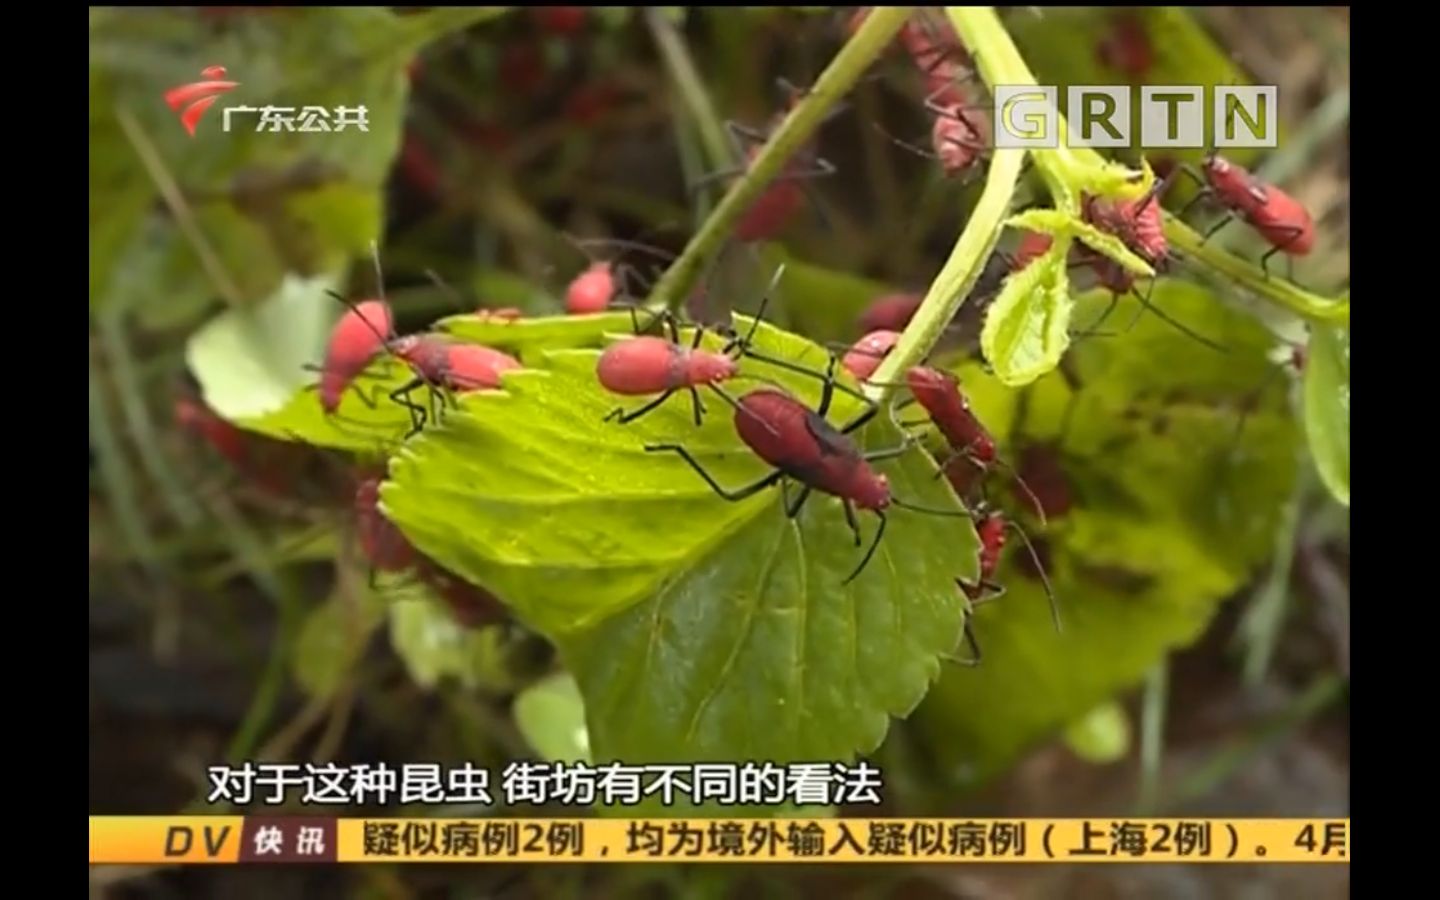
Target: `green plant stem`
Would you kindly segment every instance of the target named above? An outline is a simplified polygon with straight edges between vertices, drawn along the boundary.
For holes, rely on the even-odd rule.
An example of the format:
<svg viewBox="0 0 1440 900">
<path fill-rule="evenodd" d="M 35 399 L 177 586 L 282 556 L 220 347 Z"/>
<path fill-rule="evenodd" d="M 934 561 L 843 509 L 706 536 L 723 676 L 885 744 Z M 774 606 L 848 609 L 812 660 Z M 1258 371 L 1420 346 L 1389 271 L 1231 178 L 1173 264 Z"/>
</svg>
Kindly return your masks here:
<svg viewBox="0 0 1440 900">
<path fill-rule="evenodd" d="M 669 267 L 652 292 L 649 302 L 673 310 L 679 309 L 704 267 L 719 251 L 741 217 L 780 173 L 786 162 L 811 136 L 832 106 L 851 88 L 870 64 L 888 44 L 910 13 L 910 7 L 877 7 L 835 57 L 811 89 L 791 111 L 766 143 L 745 173 L 741 175 L 674 264 Z"/>
<path fill-rule="evenodd" d="M 1344 696 L 1345 680 L 1341 676 L 1331 673 L 1319 677 L 1285 710 L 1250 734 L 1230 742 L 1182 780 L 1174 791 L 1172 806 L 1179 807 L 1209 794 L 1239 769 L 1270 745 L 1283 739 Z"/>
<path fill-rule="evenodd" d="M 900 374 L 917 364 L 929 354 L 963 303 L 978 277 L 985 261 L 995 248 L 1015 190 L 1024 156 L 1023 150 L 998 150 L 990 166 L 984 191 L 945 265 L 931 284 L 919 309 L 894 347 L 871 378 L 866 390 L 872 400 L 883 399 Z"/>
<path fill-rule="evenodd" d="M 1168 694 L 1168 658 L 1162 658 L 1150 671 L 1145 684 L 1142 703 L 1140 757 L 1141 775 L 1138 806 L 1139 815 L 1148 815 L 1155 810 L 1159 795 L 1165 717 Z"/>
<path fill-rule="evenodd" d="M 158 581 L 160 577 L 158 562 L 160 555 L 154 539 L 149 530 L 130 479 L 130 469 L 112 424 L 99 369 L 92 357 L 89 373 L 89 424 L 90 440 L 95 446 L 103 487 L 110 500 L 109 508 L 114 512 L 119 530 L 132 554 L 138 557 L 150 576 Z"/>
<path fill-rule="evenodd" d="M 1201 235 L 1167 211 L 1164 215 L 1165 235 L 1170 243 L 1191 261 L 1220 274 L 1251 292 L 1311 321 L 1350 327 L 1350 303 L 1348 297 L 1342 300 L 1328 300 L 1306 291 L 1276 275 L 1267 276 L 1261 268 L 1212 246 L 1202 244 Z"/>
<path fill-rule="evenodd" d="M 1240 627 L 1247 646 L 1243 669 L 1245 683 L 1249 687 L 1256 687 L 1264 681 L 1278 640 L 1290 597 L 1290 581 L 1298 539 L 1302 505 L 1312 484 L 1306 459 L 1301 458 L 1295 488 L 1283 511 L 1283 518 L 1275 536 L 1275 555 L 1266 582 L 1252 602 Z"/>
<path fill-rule="evenodd" d="M 669 74 L 679 92 L 681 100 L 699 131 L 710 165 L 720 169 L 738 163 L 712 100 L 696 68 L 683 38 L 673 22 L 658 9 L 652 8 L 645 11 L 646 22 L 656 43 Z"/>
<path fill-rule="evenodd" d="M 147 409 L 123 322 L 124 311 L 115 303 L 110 303 L 98 313 L 101 335 L 119 396 L 122 415 L 139 452 L 141 465 L 160 488 L 160 496 L 179 524 L 192 529 L 204 519 L 200 508 L 185 492 L 175 474 L 175 469 L 162 450 L 153 421 Z"/>
</svg>

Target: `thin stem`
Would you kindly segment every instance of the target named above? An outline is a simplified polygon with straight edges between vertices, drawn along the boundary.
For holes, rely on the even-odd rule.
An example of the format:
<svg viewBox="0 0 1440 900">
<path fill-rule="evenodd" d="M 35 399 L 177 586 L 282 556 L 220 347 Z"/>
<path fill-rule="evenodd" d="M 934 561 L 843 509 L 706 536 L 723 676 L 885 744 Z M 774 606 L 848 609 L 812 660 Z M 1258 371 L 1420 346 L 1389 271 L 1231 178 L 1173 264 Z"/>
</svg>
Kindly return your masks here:
<svg viewBox="0 0 1440 900">
<path fill-rule="evenodd" d="M 114 302 L 98 312 L 101 336 L 119 397 L 121 412 L 138 451 L 141 465 L 160 488 L 160 496 L 180 525 L 191 528 L 203 521 L 203 514 L 198 506 L 185 492 L 175 475 L 175 468 L 162 450 L 153 420 L 147 408 L 123 321 L 124 311 Z"/>
<path fill-rule="evenodd" d="M 1227 744 L 1185 777 L 1176 788 L 1173 795 L 1173 806 L 1186 805 L 1208 795 L 1264 749 L 1289 736 L 1307 722 L 1344 697 L 1345 679 L 1333 673 L 1328 673 L 1319 677 L 1283 711 L 1253 731 Z"/>
<path fill-rule="evenodd" d="M 787 160 L 810 138 L 829 110 L 859 79 L 862 73 L 888 44 L 910 13 L 910 7 L 877 7 L 836 56 L 808 93 L 792 110 L 760 151 L 747 172 L 736 181 L 716 209 L 676 261 L 659 280 L 650 298 L 652 304 L 678 311 L 705 266 L 718 252 L 738 221 L 780 173 Z"/>
<path fill-rule="evenodd" d="M 1312 321 L 1350 327 L 1350 299 L 1329 300 L 1304 290 L 1277 275 L 1267 277 L 1262 268 L 1202 242 L 1201 235 L 1167 211 L 1164 215 L 1165 235 L 1171 244 L 1191 260 L 1224 276 L 1255 294 Z"/>
<path fill-rule="evenodd" d="M 726 168 L 738 162 L 727 139 L 720 118 L 699 74 L 682 36 L 672 21 L 658 9 L 652 8 L 645 11 L 645 19 L 669 73 L 691 118 L 698 128 L 710 165 L 717 169 Z"/>
<path fill-rule="evenodd" d="M 1265 680 L 1289 602 L 1291 575 L 1298 541 L 1301 508 L 1311 485 L 1308 468 L 1302 459 L 1295 488 L 1282 513 L 1283 517 L 1275 536 L 1275 555 L 1266 582 L 1253 600 L 1239 629 L 1247 645 L 1243 669 L 1245 682 L 1248 687 L 1256 687 Z"/>
<path fill-rule="evenodd" d="M 1168 658 L 1162 658 L 1151 670 L 1145 682 L 1142 704 L 1140 757 L 1141 775 L 1138 805 L 1140 814 L 1150 814 L 1155 809 L 1159 795 L 1165 717 L 1168 694 Z"/>
<path fill-rule="evenodd" d="M 208 276 L 224 300 L 236 308 L 243 304 L 243 297 L 239 287 L 224 267 L 213 246 L 205 236 L 179 186 L 165 164 L 157 148 L 134 117 L 126 109 L 117 107 L 115 113 L 117 120 L 136 153 L 174 217 L 181 231 L 191 244 Z"/>
</svg>

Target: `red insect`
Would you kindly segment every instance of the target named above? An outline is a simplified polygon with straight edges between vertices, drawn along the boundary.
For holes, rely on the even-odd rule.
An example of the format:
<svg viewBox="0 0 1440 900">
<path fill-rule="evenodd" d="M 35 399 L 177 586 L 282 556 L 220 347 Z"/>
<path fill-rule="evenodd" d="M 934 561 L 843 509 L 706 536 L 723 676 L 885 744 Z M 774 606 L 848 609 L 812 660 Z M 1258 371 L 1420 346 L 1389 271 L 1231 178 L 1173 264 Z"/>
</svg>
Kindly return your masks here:
<svg viewBox="0 0 1440 900">
<path fill-rule="evenodd" d="M 617 408 L 604 418 L 626 424 L 656 409 L 678 391 L 685 390 L 691 394 L 696 425 L 702 424 L 704 409 L 697 388 L 706 387 L 718 390 L 717 385 L 739 375 L 738 358 L 745 356 L 779 367 L 813 376 L 818 374 L 800 366 L 752 350 L 751 345 L 774 287 L 783 273 L 783 267 L 777 271 L 746 336 L 733 336 L 720 352 L 699 349 L 705 330 L 697 326 L 690 346 L 682 345 L 675 317 L 662 313 L 659 317 L 669 329 L 670 337 L 636 336 L 613 344 L 602 353 L 597 363 L 597 379 L 608 391 L 625 396 L 660 395 L 631 413 Z"/>
<path fill-rule="evenodd" d="M 521 368 L 521 363 L 507 353 L 480 345 L 454 342 L 435 335 L 411 335 L 390 340 L 388 349 L 409 365 L 415 374 L 415 379 L 391 393 L 391 398 L 411 411 L 417 420 L 416 431 L 424 424 L 426 411 L 408 398 L 415 389 L 423 386 L 438 390 L 459 393 L 482 389 L 494 389 L 500 386 L 502 372 Z M 430 417 L 435 418 L 435 412 L 432 408 Z"/>
<path fill-rule="evenodd" d="M 1153 281 L 1145 292 L 1141 293 L 1136 286 L 1137 276 L 1114 260 L 1087 248 L 1076 253 L 1073 264 L 1090 268 L 1096 279 L 1096 284 L 1111 293 L 1111 299 L 1106 308 L 1090 327 L 1076 334 L 1083 336 L 1114 336 L 1114 333 L 1099 330 L 1118 305 L 1120 298 L 1128 294 L 1135 297 L 1140 305 L 1124 331 L 1129 331 L 1138 321 L 1140 314 L 1148 310 L 1166 323 L 1200 343 L 1219 352 L 1226 352 L 1226 348 L 1221 344 L 1200 334 L 1154 305 L 1150 300 L 1155 286 Z"/>
<path fill-rule="evenodd" d="M 1032 444 L 1025 447 L 1021 452 L 1018 464 L 1018 474 L 1034 492 L 1034 496 L 1040 504 L 1047 520 L 1065 516 L 1073 506 L 1074 501 L 1070 481 L 1061 465 L 1061 457 L 1055 444 Z"/>
<path fill-rule="evenodd" d="M 1169 182 L 1160 181 L 1142 196 L 1131 200 L 1108 200 L 1087 195 L 1083 202 L 1084 220 L 1121 239 L 1127 247 L 1152 265 L 1159 268 L 1168 255 L 1168 242 L 1163 232 L 1162 210 L 1157 196 Z"/>
<path fill-rule="evenodd" d="M 872 468 L 872 462 L 899 456 L 914 446 L 911 440 L 899 447 L 863 453 L 849 435 L 872 419 L 880 407 L 867 401 L 867 410 L 838 430 L 825 419 L 833 398 L 837 357 L 830 357 L 820 404 L 814 411 L 784 391 L 767 387 L 751 391 L 736 400 L 723 391 L 717 392 L 735 408 L 734 425 L 741 440 L 774 470 L 754 483 L 731 491 L 720 485 L 683 446 L 672 444 L 646 445 L 646 452 L 676 452 L 722 498 L 736 503 L 770 487 L 795 481 L 803 485 L 792 500 L 786 490 L 785 513 L 790 518 L 797 516 L 814 490 L 840 498 L 857 547 L 863 543 L 854 509 L 872 511 L 880 521 L 875 536 L 856 569 L 841 583 L 846 585 L 858 577 L 873 556 L 886 530 L 886 510 L 892 505 L 932 514 L 958 516 L 966 513 L 927 509 L 908 504 L 893 496 L 886 476 Z"/>
<path fill-rule="evenodd" d="M 900 339 L 902 333 L 892 330 L 876 330 L 868 333 L 853 345 L 842 359 L 842 366 L 858 379 L 863 381 L 871 376 Z"/>
<path fill-rule="evenodd" d="M 244 431 L 219 415 L 198 397 L 196 388 L 188 385 L 175 400 L 173 413 L 176 426 L 206 443 L 248 481 L 274 497 L 290 499 L 295 496 L 295 481 L 301 468 L 313 461 L 304 445 L 280 441 Z"/>
<path fill-rule="evenodd" d="M 1049 251 L 1053 244 L 1053 237 L 1047 234 L 1026 231 L 1022 237 L 1018 247 L 1012 259 L 1012 271 L 1019 272 Z"/>
<path fill-rule="evenodd" d="M 616 84 L 606 81 L 594 81 L 579 86 L 566 98 L 563 108 L 563 114 L 569 121 L 582 126 L 591 126 L 604 117 L 615 105 L 621 96 L 621 90 Z"/>
<path fill-rule="evenodd" d="M 971 409 L 960 387 L 958 379 L 951 373 L 926 366 L 915 366 L 906 373 L 906 383 L 916 401 L 924 410 L 956 455 L 965 456 L 984 468 L 996 460 L 996 442 Z"/>
<path fill-rule="evenodd" d="M 898 39 L 905 48 L 907 54 L 925 79 L 926 94 L 941 106 L 948 107 L 965 104 L 967 100 L 961 86 L 967 79 L 966 72 L 971 60 L 948 21 L 934 19 L 920 12 L 907 21 L 898 34 Z"/>
<path fill-rule="evenodd" d="M 508 615 L 505 606 L 492 594 L 484 589 L 456 576 L 426 557 L 421 556 L 416 562 L 416 571 L 421 580 L 443 600 L 458 623 L 470 629 L 507 621 Z"/>
<path fill-rule="evenodd" d="M 596 314 L 605 311 L 622 298 L 631 296 L 632 282 L 641 279 L 634 265 L 617 260 L 592 261 L 590 265 L 570 282 L 565 291 L 566 311 L 572 315 Z M 619 248 L 623 251 L 636 250 L 665 261 L 673 260 L 673 255 L 663 249 L 643 243 L 643 239 L 631 240 L 614 238 L 594 239 L 578 239 L 565 235 L 566 239 L 580 252 L 589 258 L 590 252 L 587 248 L 593 245 L 604 245 Z"/>
<path fill-rule="evenodd" d="M 174 420 L 180 428 L 202 439 L 239 470 L 247 468 L 250 461 L 248 443 L 244 432 L 218 415 L 201 401 L 193 397 L 182 395 L 176 399 L 174 407 Z"/>
<path fill-rule="evenodd" d="M 1028 550 L 1048 599 L 1056 631 L 1062 630 L 1057 600 L 1034 545 L 1019 526 L 1007 520 L 1002 513 L 983 508 L 978 508 L 975 521 L 977 534 L 980 540 L 979 576 L 973 584 L 957 579 L 956 583 L 969 602 L 972 608 L 999 597 L 1004 593 L 1004 587 L 993 581 L 1007 540 L 1007 531 L 1013 529 L 1020 535 Z M 975 662 L 979 662 L 979 651 L 973 640 L 972 634 L 968 638 L 975 653 Z"/>
<path fill-rule="evenodd" d="M 1261 181 L 1246 169 L 1212 153 L 1204 162 L 1203 189 L 1191 204 L 1207 196 L 1214 198 L 1228 210 L 1226 216 L 1205 233 L 1206 240 L 1234 217 L 1239 217 L 1257 231 L 1273 247 L 1262 256 L 1261 264 L 1268 275 L 1268 261 L 1277 253 L 1284 253 L 1291 259 L 1306 255 L 1313 249 L 1315 234 L 1313 219 L 1304 205 L 1280 189 Z"/>
<path fill-rule="evenodd" d="M 1096 47 L 1096 57 L 1100 63 L 1135 79 L 1143 77 L 1154 64 L 1154 50 L 1143 22 L 1133 14 L 1122 14 L 1115 19 L 1106 37 Z"/>
<path fill-rule="evenodd" d="M 903 331 L 918 310 L 923 300 L 923 295 L 911 293 L 899 293 L 880 297 L 873 301 L 862 314 L 859 320 L 859 325 L 862 332 L 866 333 L 883 330 Z"/>
<path fill-rule="evenodd" d="M 357 482 L 354 503 L 354 510 L 362 552 L 371 565 L 371 586 L 374 586 L 375 572 L 398 573 L 410 569 L 420 556 L 400 529 L 385 517 L 379 506 L 379 489 L 384 477 L 379 475 L 366 475 Z"/>
<path fill-rule="evenodd" d="M 833 164 L 817 155 L 813 148 L 807 147 L 794 154 L 786 163 L 782 171 L 751 204 L 736 225 L 735 236 L 741 244 L 772 240 L 784 230 L 795 215 L 806 203 L 807 193 L 803 184 L 804 180 L 833 175 L 836 170 Z M 697 191 L 713 183 L 732 180 L 746 171 L 762 151 L 771 134 L 783 120 L 789 109 L 804 96 L 804 91 L 779 78 L 780 85 L 789 97 L 785 109 L 775 115 L 765 130 L 758 130 L 730 120 L 725 123 L 736 149 L 745 160 L 744 166 L 710 174 L 691 184 L 691 192 Z M 843 107 L 838 107 L 827 114 L 826 121 L 843 111 Z"/>
<path fill-rule="evenodd" d="M 383 300 L 367 300 L 349 307 L 332 330 L 321 372 L 319 394 L 322 406 L 327 413 L 335 413 L 339 406 L 342 395 L 377 356 L 384 352 L 387 340 L 393 333 L 393 317 L 389 305 Z"/>
<path fill-rule="evenodd" d="M 616 274 L 610 262 L 596 262 L 574 279 L 566 289 L 566 311 L 572 315 L 597 313 L 605 311 L 619 292 Z"/>
<path fill-rule="evenodd" d="M 940 463 L 940 474 L 945 475 L 962 499 L 969 499 L 973 490 L 983 486 L 983 480 L 993 465 L 1006 465 L 998 457 L 996 441 L 971 408 L 953 373 L 927 366 L 915 366 L 906 373 L 905 384 L 913 398 L 925 411 L 929 419 L 951 449 L 951 455 Z M 1044 521 L 1045 512 L 1039 500 L 1032 496 L 1032 502 Z M 1017 485 L 1028 493 L 1029 489 L 1018 473 L 1014 473 Z"/>
</svg>

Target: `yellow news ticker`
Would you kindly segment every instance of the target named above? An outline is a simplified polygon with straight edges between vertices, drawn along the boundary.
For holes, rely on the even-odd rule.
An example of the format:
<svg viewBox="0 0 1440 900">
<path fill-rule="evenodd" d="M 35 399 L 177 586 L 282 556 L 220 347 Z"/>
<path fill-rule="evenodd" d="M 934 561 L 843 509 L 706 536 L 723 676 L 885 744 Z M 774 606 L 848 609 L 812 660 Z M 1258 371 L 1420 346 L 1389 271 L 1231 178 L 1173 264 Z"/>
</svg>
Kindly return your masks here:
<svg viewBox="0 0 1440 900">
<path fill-rule="evenodd" d="M 1350 863 L 1349 819 L 739 819 L 385 819 L 289 816 L 90 816 L 90 864 L 176 864 L 465 862 L 604 863 L 615 862 L 816 863 Z"/>
</svg>

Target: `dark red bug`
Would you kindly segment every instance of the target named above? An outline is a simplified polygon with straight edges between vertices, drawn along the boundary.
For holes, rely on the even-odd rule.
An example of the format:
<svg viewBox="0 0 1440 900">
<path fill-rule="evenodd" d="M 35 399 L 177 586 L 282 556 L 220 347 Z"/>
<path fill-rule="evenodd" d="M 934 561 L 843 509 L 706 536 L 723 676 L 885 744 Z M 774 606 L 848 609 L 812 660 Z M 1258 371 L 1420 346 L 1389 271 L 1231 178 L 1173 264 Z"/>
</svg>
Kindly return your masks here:
<svg viewBox="0 0 1440 900">
<path fill-rule="evenodd" d="M 972 584 L 956 578 L 956 583 L 972 609 L 1003 595 L 1005 589 L 995 581 L 1002 553 L 1007 543 L 1009 529 L 1015 529 L 1025 544 L 1048 599 L 1055 628 L 1062 630 L 1057 600 L 1035 547 L 1022 529 L 1005 518 L 1000 512 L 977 508 L 975 520 L 976 530 L 980 542 L 979 555 L 979 577 Z M 977 665 L 981 660 L 980 650 L 967 615 L 965 638 L 972 652 L 972 659 L 958 661 L 968 665 Z"/>
<path fill-rule="evenodd" d="M 918 310 L 923 300 L 923 295 L 912 293 L 899 293 L 882 296 L 876 299 L 865 310 L 858 321 L 862 333 L 868 333 L 882 330 L 903 331 Z"/>
<path fill-rule="evenodd" d="M 862 452 L 849 435 L 871 420 L 880 408 L 867 400 L 867 410 L 841 429 L 834 428 L 826 419 L 836 385 L 834 372 L 839 360 L 832 355 L 827 369 L 820 404 L 814 411 L 783 390 L 763 387 L 736 399 L 719 390 L 720 395 L 735 408 L 734 425 L 741 440 L 774 470 L 751 485 L 732 490 L 722 487 L 684 447 L 674 444 L 646 445 L 646 452 L 676 452 L 722 498 L 736 503 L 789 478 L 802 486 L 792 499 L 787 492 L 786 515 L 790 518 L 797 516 L 814 490 L 840 498 L 857 547 L 863 543 L 854 512 L 856 508 L 872 512 L 880 520 L 875 536 L 857 567 L 842 583 L 849 584 L 864 570 L 882 539 L 887 523 L 885 511 L 892 505 L 932 514 L 960 516 L 966 513 L 926 509 L 903 502 L 892 495 L 886 476 L 872 468 L 872 462 L 900 456 L 914 445 L 909 441 L 897 448 Z"/>
<path fill-rule="evenodd" d="M 1031 263 L 1048 252 L 1053 245 L 1053 237 L 1044 233 L 1026 231 L 1023 235 L 1012 260 L 1012 271 L 1018 272 L 1024 269 Z"/>
<path fill-rule="evenodd" d="M 1083 212 L 1086 220 L 1100 229 L 1120 238 L 1128 248 L 1158 269 L 1168 255 L 1168 243 L 1163 230 L 1162 211 L 1158 196 L 1168 182 L 1160 181 L 1142 196 L 1128 200 L 1109 200 L 1086 195 L 1083 204 Z"/>
<path fill-rule="evenodd" d="M 455 575 L 422 555 L 417 561 L 415 569 L 418 576 L 445 604 L 456 621 L 467 628 L 474 628 L 506 622 L 508 618 L 507 610 L 501 601 L 488 591 Z"/>
<path fill-rule="evenodd" d="M 1074 500 L 1070 480 L 1061 464 L 1061 457 L 1055 444 L 1030 444 L 1021 451 L 1018 462 L 1018 475 L 1033 493 L 1034 498 L 1040 505 L 1046 518 L 1053 519 L 1065 516 L 1073 506 Z"/>
<path fill-rule="evenodd" d="M 243 431 L 211 410 L 204 402 L 194 397 L 182 395 L 176 399 L 174 409 L 174 420 L 180 428 L 200 438 L 239 470 L 246 468 L 250 462 L 247 438 Z"/>
<path fill-rule="evenodd" d="M 970 499 L 974 490 L 983 486 L 983 481 L 992 466 L 1003 463 L 998 456 L 996 441 L 972 409 L 960 386 L 958 379 L 952 373 L 927 366 L 916 366 L 906 372 L 905 383 L 915 403 L 919 404 L 951 450 L 950 456 L 941 461 L 939 475 L 945 475 L 962 499 Z M 1028 493 L 1029 489 L 1021 477 L 1012 471 L 1019 487 Z M 1031 498 L 1043 521 L 1044 510 L 1038 499 Z"/>
<path fill-rule="evenodd" d="M 805 180 L 833 175 L 836 170 L 830 162 L 818 156 L 813 147 L 805 147 L 796 152 L 786 163 L 781 172 L 751 204 L 738 221 L 735 230 L 735 239 L 744 244 L 772 240 L 784 230 L 797 212 L 806 204 L 807 192 L 803 184 Z M 737 152 L 745 161 L 744 165 L 710 174 L 691 184 L 692 193 L 714 183 L 733 181 L 748 169 L 793 106 L 803 97 L 805 92 L 782 78 L 779 83 L 787 98 L 785 109 L 774 115 L 766 128 L 757 129 L 729 120 L 725 124 Z M 826 121 L 844 110 L 838 106 L 827 115 Z"/>
<path fill-rule="evenodd" d="M 296 493 L 295 486 L 300 471 L 314 461 L 306 445 L 277 440 L 243 430 L 218 414 L 200 398 L 195 387 L 187 385 L 175 400 L 173 413 L 176 425 L 182 430 L 198 438 L 226 460 L 229 465 L 249 483 L 276 498 L 293 499 Z"/>
<path fill-rule="evenodd" d="M 1208 196 L 1213 197 L 1228 210 L 1227 215 L 1205 234 L 1207 239 L 1227 223 L 1231 217 L 1239 217 L 1257 231 L 1273 247 L 1262 256 L 1262 266 L 1268 274 L 1268 261 L 1277 253 L 1284 253 L 1291 258 L 1307 255 L 1313 249 L 1315 238 L 1314 221 L 1305 206 L 1285 192 L 1261 181 L 1246 169 L 1218 155 L 1211 154 L 1205 161 L 1203 168 L 1204 190 L 1191 203 Z"/>
<path fill-rule="evenodd" d="M 524 96 L 536 93 L 547 78 L 547 66 L 544 55 L 539 47 L 532 43 L 520 42 L 511 42 L 505 46 L 501 53 L 498 72 L 500 80 L 506 90 Z"/>
<path fill-rule="evenodd" d="M 398 573 L 409 570 L 417 561 L 419 554 L 400 530 L 385 517 L 379 506 L 379 490 L 384 476 L 366 475 L 357 482 L 354 503 L 354 511 L 362 553 L 371 566 L 372 586 L 374 572 Z"/>
<path fill-rule="evenodd" d="M 1127 13 L 1115 17 L 1107 35 L 1097 44 L 1096 53 L 1097 60 L 1103 65 L 1120 72 L 1131 78 L 1140 78 L 1149 72 L 1154 63 L 1154 49 L 1142 20 L 1133 14 Z"/>
<path fill-rule="evenodd" d="M 996 442 L 971 409 L 968 400 L 961 391 L 958 379 L 951 373 L 926 366 L 915 366 L 906 373 L 906 383 L 912 395 L 956 454 L 965 456 L 986 467 L 996 459 Z"/>
<path fill-rule="evenodd" d="M 400 157 L 400 169 L 409 185 L 423 195 L 430 198 L 439 197 L 443 192 L 443 178 L 439 164 L 420 138 L 412 133 L 407 132 L 404 137 Z"/>
</svg>

